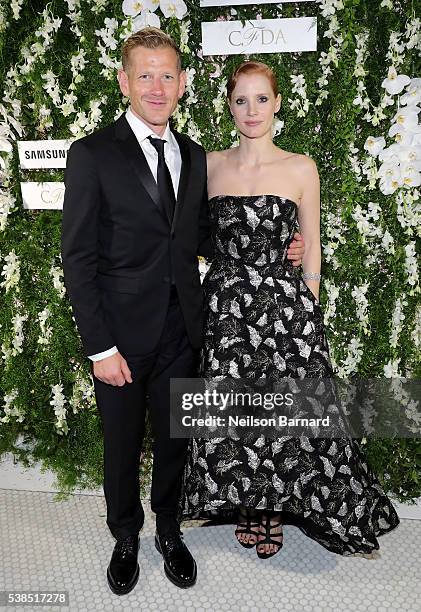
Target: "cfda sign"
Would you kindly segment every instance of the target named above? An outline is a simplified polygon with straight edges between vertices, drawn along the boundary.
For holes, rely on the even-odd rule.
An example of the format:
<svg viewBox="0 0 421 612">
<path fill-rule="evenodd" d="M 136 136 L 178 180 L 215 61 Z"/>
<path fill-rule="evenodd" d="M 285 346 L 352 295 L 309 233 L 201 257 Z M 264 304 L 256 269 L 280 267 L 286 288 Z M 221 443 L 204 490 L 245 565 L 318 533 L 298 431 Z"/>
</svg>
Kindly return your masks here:
<svg viewBox="0 0 421 612">
<path fill-rule="evenodd" d="M 202 43 L 203 55 L 224 55 L 262 53 L 317 51 L 317 17 L 302 17 L 298 18 L 266 19 L 248 21 L 244 24 L 240 21 L 230 21 L 202 22 Z"/>
<path fill-rule="evenodd" d="M 200 6 L 203 7 L 222 6 L 245 5 L 254 4 L 252 5 L 265 4 L 276 4 L 296 2 L 313 2 L 316 0 L 265 0 L 264 2 L 260 2 L 253 0 L 224 0 L 217 2 L 213 0 L 200 0 Z"/>
<path fill-rule="evenodd" d="M 57 209 L 61 210 L 63 206 L 65 187 L 64 183 L 60 182 L 21 182 L 21 191 L 24 209 Z"/>
</svg>

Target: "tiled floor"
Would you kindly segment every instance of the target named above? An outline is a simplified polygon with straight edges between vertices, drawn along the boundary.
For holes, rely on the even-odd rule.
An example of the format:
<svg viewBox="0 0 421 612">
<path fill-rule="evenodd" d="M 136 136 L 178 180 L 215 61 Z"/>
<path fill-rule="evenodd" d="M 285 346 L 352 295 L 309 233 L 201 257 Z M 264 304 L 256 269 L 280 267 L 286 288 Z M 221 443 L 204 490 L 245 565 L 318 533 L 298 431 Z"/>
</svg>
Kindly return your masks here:
<svg viewBox="0 0 421 612">
<path fill-rule="evenodd" d="M 187 590 L 178 589 L 165 578 L 162 568 L 162 559 L 153 546 L 154 520 L 149 512 L 141 535 L 140 578 L 136 588 L 128 596 L 118 597 L 109 590 L 105 574 L 114 543 L 105 523 L 105 502 L 102 497 L 74 496 L 65 501 L 55 501 L 52 493 L 0 490 L 0 589 L 69 590 L 70 608 L 47 607 L 46 610 L 99 611 L 136 610 L 166 612 L 202 612 L 275 610 L 305 612 L 361 612 L 372 611 L 421 612 L 421 521 L 403 520 L 397 529 L 379 539 L 381 547 L 375 559 L 340 557 L 327 551 L 292 526 L 285 526 L 285 543 L 281 552 L 270 560 L 258 560 L 254 550 L 243 549 L 234 539 L 232 525 L 184 528 L 185 540 L 197 561 L 199 574 L 196 586 Z M 21 610 L 36 610 L 35 606 L 17 608 Z"/>
</svg>

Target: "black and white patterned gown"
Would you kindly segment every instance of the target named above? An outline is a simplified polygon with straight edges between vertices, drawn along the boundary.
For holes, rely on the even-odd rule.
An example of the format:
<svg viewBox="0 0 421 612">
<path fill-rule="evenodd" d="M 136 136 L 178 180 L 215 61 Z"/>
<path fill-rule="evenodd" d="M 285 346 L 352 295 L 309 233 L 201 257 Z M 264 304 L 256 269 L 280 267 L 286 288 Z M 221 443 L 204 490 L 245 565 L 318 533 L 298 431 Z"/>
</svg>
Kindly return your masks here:
<svg viewBox="0 0 421 612">
<path fill-rule="evenodd" d="M 323 323 L 323 316 L 318 301 L 302 279 L 299 271 L 289 263 L 286 252 L 297 225 L 297 205 L 291 200 L 274 195 L 252 196 L 221 196 L 210 198 L 210 215 L 216 254 L 204 281 L 205 301 L 205 336 L 200 375 L 205 378 L 220 376 L 247 378 L 271 377 L 326 378 L 333 375 Z M 295 523 L 306 534 L 332 552 L 347 555 L 357 552 L 367 553 L 379 548 L 376 537 L 391 530 L 400 523 L 396 512 L 367 463 L 357 442 L 349 438 L 311 438 L 286 436 L 272 441 L 261 436 L 252 440 L 224 438 L 191 440 L 184 477 L 180 508 L 181 518 L 219 518 L 236 520 L 239 506 L 283 511 L 284 522 Z"/>
</svg>

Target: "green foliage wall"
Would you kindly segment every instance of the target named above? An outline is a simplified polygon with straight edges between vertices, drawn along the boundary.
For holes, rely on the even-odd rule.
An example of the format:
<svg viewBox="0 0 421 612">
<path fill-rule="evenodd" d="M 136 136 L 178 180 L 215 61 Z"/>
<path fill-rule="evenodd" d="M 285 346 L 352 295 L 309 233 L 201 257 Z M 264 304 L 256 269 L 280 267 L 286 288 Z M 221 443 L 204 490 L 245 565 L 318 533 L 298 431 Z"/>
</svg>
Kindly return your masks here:
<svg viewBox="0 0 421 612">
<path fill-rule="evenodd" d="M 412 0 L 322 0 L 278 5 L 200 8 L 197 2 L 188 3 L 184 18 L 163 17 L 164 3 L 156 12 L 163 28 L 180 43 L 189 77 L 187 91 L 173 122 L 209 150 L 231 147 L 237 138 L 224 100 L 226 79 L 243 56 L 201 58 L 201 22 L 228 19 L 318 16 L 318 52 L 253 56 L 272 65 L 277 75 L 283 102 L 275 127 L 277 144 L 283 149 L 309 154 L 318 164 L 322 190 L 323 277 L 321 299 L 335 369 L 340 376 L 420 378 L 421 312 L 417 254 L 421 215 L 418 174 L 421 141 L 411 118 L 396 119 L 396 113 L 409 104 L 403 97 L 406 93 L 416 103 L 420 82 L 420 22 Z M 55 470 L 62 490 L 101 484 L 102 464 L 101 428 L 94 401 L 88 360 L 84 359 L 68 301 L 63 288 L 60 255 L 61 210 L 23 210 L 19 181 L 63 181 L 62 171 L 20 171 L 15 139 L 75 138 L 112 122 L 125 108 L 115 77 L 119 59 L 118 48 L 132 26 L 119 0 L 53 0 L 48 3 L 26 0 L 0 2 L 0 85 L 2 92 L 0 127 L 1 186 L 0 191 L 0 346 L 0 453 L 12 450 L 21 461 L 42 460 L 45 467 Z M 388 490 L 404 501 L 421 495 L 421 440 L 365 440 L 368 457 Z M 385 137 L 387 147 L 396 141 L 388 132 L 392 124 L 403 126 L 412 137 L 413 157 L 405 150 L 383 168 L 373 139 Z M 382 85 L 385 79 L 395 80 L 389 68 L 409 78 L 399 94 L 390 94 Z M 144 473 L 148 473 L 151 453 L 145 448 Z"/>
</svg>

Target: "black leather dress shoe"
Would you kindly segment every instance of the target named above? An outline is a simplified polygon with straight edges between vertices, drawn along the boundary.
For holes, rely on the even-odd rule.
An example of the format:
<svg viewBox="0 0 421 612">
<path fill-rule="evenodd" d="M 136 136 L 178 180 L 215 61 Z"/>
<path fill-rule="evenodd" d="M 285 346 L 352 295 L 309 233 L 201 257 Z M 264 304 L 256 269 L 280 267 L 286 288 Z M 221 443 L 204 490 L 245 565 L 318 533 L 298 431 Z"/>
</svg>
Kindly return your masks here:
<svg viewBox="0 0 421 612">
<path fill-rule="evenodd" d="M 158 551 L 162 554 L 164 561 L 164 570 L 166 575 L 172 583 L 181 588 L 188 588 L 195 584 L 197 577 L 197 568 L 196 563 L 183 540 L 181 531 L 174 529 L 164 534 L 156 533 L 155 538 L 155 545 Z"/>
<path fill-rule="evenodd" d="M 139 566 L 137 561 L 139 545 L 139 535 L 131 535 L 118 540 L 113 551 L 110 563 L 107 569 L 107 577 L 110 588 L 116 595 L 123 595 L 129 593 L 135 586 L 139 577 Z"/>
</svg>

